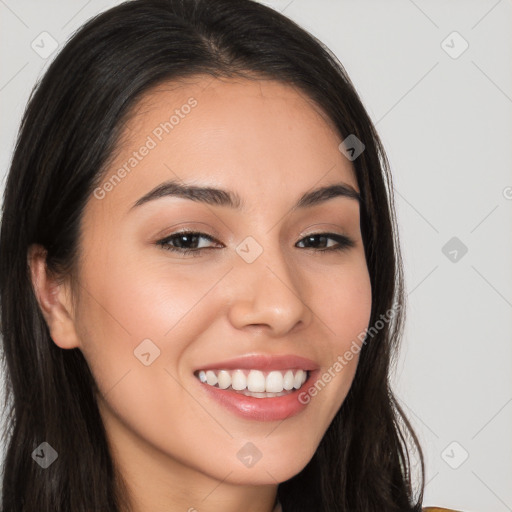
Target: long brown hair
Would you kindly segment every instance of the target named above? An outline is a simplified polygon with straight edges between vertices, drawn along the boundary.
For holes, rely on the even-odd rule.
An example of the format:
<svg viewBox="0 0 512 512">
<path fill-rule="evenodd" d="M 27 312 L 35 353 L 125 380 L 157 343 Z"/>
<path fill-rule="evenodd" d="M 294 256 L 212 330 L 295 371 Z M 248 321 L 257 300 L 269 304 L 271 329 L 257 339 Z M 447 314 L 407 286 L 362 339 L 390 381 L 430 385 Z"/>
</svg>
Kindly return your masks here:
<svg viewBox="0 0 512 512">
<path fill-rule="evenodd" d="M 286 82 L 303 91 L 325 111 L 343 139 L 352 134 L 364 143 L 365 150 L 353 163 L 361 195 L 361 228 L 372 289 L 371 324 L 384 323 L 363 345 L 354 381 L 346 398 L 310 462 L 299 474 L 279 485 L 278 493 L 284 512 L 400 512 L 420 510 L 424 484 L 423 455 L 414 431 L 393 395 L 389 381 L 390 366 L 398 348 L 403 323 L 404 285 L 388 162 L 375 129 L 343 67 L 333 54 L 311 35 L 278 12 L 250 0 L 134 0 L 120 4 L 88 21 L 65 45 L 34 90 L 24 114 L 5 190 L 0 242 L 0 291 L 6 397 L 6 457 L 4 462 L 2 512 L 119 512 L 124 509 L 121 480 L 115 471 L 96 401 L 94 380 L 80 349 L 62 350 L 52 340 L 35 296 L 27 264 L 27 250 L 34 242 L 46 247 L 48 271 L 71 276 L 76 268 L 79 227 L 84 208 L 116 147 L 128 113 L 142 95 L 155 85 L 193 75 L 261 77 Z M 43 470 L 30 456 L 44 440 L 59 452 L 58 462 Z M 409 452 L 415 449 L 421 462 L 419 492 L 415 497 Z M 397 313 L 387 322 L 380 320 L 391 310 Z"/>
</svg>

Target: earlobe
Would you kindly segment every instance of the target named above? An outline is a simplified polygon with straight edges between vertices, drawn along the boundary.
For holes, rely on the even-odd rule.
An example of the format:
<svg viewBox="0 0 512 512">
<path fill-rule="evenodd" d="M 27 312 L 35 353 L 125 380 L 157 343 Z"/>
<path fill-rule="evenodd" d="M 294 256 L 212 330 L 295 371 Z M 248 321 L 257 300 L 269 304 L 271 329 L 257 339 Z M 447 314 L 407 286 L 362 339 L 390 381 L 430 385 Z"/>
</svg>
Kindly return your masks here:
<svg viewBox="0 0 512 512">
<path fill-rule="evenodd" d="M 42 245 L 34 244 L 29 247 L 27 257 L 33 289 L 41 311 L 49 328 L 51 337 L 55 344 L 64 349 L 76 348 L 80 346 L 74 323 L 73 313 L 68 284 L 60 282 L 47 268 L 46 259 L 47 251 Z"/>
</svg>

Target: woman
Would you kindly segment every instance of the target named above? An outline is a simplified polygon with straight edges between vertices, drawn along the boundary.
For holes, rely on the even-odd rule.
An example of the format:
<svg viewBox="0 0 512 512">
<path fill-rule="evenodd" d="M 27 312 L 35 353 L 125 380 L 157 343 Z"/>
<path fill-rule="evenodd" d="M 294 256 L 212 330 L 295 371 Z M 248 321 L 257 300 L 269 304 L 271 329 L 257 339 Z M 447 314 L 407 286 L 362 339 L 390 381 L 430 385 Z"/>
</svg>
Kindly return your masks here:
<svg viewBox="0 0 512 512">
<path fill-rule="evenodd" d="M 317 40 L 279 13 L 250 0 L 135 0 L 121 4 L 91 20 L 69 40 L 38 85 L 25 113 L 5 190 L 1 237 L 0 283 L 5 370 L 9 403 L 8 439 L 1 511 L 263 511 L 419 511 L 423 494 L 423 458 L 417 438 L 389 388 L 390 358 L 396 353 L 403 320 L 403 280 L 388 164 L 376 131 L 340 63 Z M 420 463 L 419 488 L 415 496 L 409 453 L 412 445 Z"/>
</svg>

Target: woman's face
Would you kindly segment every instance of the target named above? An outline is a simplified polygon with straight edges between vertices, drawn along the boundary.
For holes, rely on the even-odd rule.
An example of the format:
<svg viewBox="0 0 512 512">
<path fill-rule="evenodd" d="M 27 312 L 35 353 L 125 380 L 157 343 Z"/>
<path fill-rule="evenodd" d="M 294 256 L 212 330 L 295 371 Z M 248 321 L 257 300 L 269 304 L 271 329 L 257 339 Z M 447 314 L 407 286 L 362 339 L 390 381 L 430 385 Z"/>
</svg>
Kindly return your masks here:
<svg viewBox="0 0 512 512">
<path fill-rule="evenodd" d="M 207 78 L 159 88 L 145 97 L 130 120 L 114 161 L 86 206 L 81 227 L 80 301 L 73 315 L 76 343 L 86 358 L 100 391 L 99 408 L 119 462 L 136 478 L 198 474 L 231 484 L 275 484 L 296 475 L 309 461 L 350 388 L 359 359 L 354 343 L 369 324 L 371 292 L 360 229 L 359 202 L 342 191 L 359 191 L 351 163 L 338 149 L 341 139 L 308 98 L 289 86 L 273 81 L 223 80 Z M 333 185 L 341 186 L 326 194 L 312 192 Z M 72 343 L 63 339 L 55 343 L 69 349 Z M 185 187 L 213 188 L 218 191 L 191 190 Z M 150 191 L 168 184 L 154 195 Z M 179 235 L 184 230 L 199 234 Z"/>
</svg>

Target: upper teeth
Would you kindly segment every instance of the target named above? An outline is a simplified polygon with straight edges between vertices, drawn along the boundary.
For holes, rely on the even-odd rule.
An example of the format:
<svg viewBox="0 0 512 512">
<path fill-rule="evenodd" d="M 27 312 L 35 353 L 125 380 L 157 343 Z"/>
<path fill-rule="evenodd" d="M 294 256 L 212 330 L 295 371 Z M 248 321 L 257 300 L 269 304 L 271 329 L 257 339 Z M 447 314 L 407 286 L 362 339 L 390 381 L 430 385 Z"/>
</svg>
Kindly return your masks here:
<svg viewBox="0 0 512 512">
<path fill-rule="evenodd" d="M 286 390 L 299 389 L 307 378 L 307 371 L 301 369 L 297 370 L 288 370 L 264 372 L 257 370 L 215 370 L 199 371 L 198 376 L 199 380 L 212 386 L 218 385 L 219 389 L 226 389 L 230 387 L 234 390 L 241 391 L 246 389 L 252 392 L 261 392 L 278 393 Z"/>
</svg>

